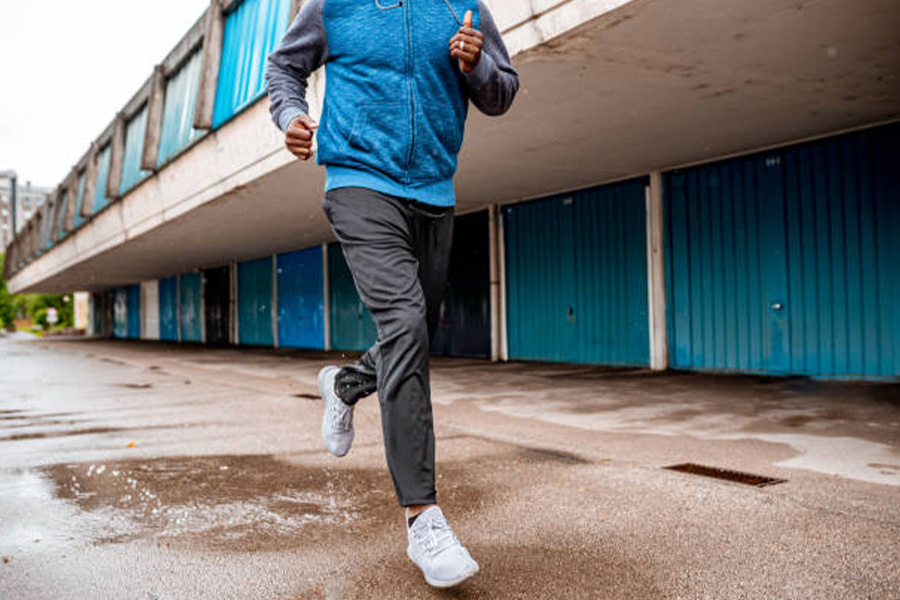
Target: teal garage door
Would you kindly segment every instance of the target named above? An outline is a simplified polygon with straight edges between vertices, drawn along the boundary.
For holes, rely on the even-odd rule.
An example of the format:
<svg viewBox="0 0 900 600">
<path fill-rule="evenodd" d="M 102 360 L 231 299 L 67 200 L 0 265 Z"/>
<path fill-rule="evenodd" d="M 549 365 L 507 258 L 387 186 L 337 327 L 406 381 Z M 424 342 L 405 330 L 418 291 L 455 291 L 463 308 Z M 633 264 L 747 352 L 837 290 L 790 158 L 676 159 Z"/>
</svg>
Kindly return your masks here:
<svg viewBox="0 0 900 600">
<path fill-rule="evenodd" d="M 371 314 L 365 306 L 358 295 L 352 275 L 339 244 L 334 242 L 328 246 L 329 316 L 332 349 L 339 350 L 366 351 L 377 339 L 377 332 Z"/>
<path fill-rule="evenodd" d="M 502 212 L 505 238 L 507 289 L 507 314 L 509 355 L 513 359 L 618 365 L 649 365 L 649 341 L 646 228 L 646 178 L 505 207 Z"/>
<path fill-rule="evenodd" d="M 900 215 L 900 128 L 894 125 L 666 174 L 665 194 L 668 231 L 669 340 L 672 365 L 676 368 L 807 375 L 836 378 L 893 378 L 900 373 Z"/>
<path fill-rule="evenodd" d="M 272 314 L 273 290 L 273 265 L 271 256 L 260 259 L 238 264 L 238 331 L 239 343 L 245 345 L 274 346 L 274 332 Z"/>
<path fill-rule="evenodd" d="M 202 277 L 200 273 L 191 273 L 180 276 L 180 340 L 184 342 L 203 342 L 202 283 Z"/>
</svg>

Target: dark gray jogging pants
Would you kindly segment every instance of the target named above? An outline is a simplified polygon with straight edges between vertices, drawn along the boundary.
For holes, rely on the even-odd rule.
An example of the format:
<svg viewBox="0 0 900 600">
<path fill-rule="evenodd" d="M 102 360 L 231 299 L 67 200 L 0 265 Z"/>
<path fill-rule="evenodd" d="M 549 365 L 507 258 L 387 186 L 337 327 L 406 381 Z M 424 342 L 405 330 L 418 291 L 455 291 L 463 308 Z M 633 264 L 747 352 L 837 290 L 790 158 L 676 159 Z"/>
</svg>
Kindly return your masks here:
<svg viewBox="0 0 900 600">
<path fill-rule="evenodd" d="M 435 503 L 436 499 L 434 465 L 434 441 L 429 372 L 429 354 L 447 278 L 452 242 L 454 212 L 452 208 L 435 207 L 361 188 L 342 188 L 327 192 L 323 206 L 343 251 L 361 298 L 372 314 L 378 331 L 378 341 L 356 363 L 342 368 L 336 378 L 336 390 L 345 402 L 352 404 L 378 389 L 387 461 L 401 506 Z"/>
</svg>

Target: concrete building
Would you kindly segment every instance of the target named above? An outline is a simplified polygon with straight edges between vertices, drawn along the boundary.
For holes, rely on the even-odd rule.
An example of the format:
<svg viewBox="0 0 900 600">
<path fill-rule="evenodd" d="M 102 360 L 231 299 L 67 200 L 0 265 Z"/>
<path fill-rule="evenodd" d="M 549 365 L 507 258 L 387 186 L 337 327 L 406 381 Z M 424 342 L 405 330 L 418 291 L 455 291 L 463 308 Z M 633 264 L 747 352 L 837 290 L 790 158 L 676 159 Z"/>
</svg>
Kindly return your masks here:
<svg viewBox="0 0 900 600">
<path fill-rule="evenodd" d="M 23 184 L 17 183 L 16 190 L 15 231 L 20 232 L 26 227 L 28 222 L 43 205 L 51 190 L 47 188 L 33 186 L 29 180 Z M 14 237 L 13 213 L 11 187 L 11 178 L 0 178 L 0 249 L 6 248 L 12 241 Z"/>
<path fill-rule="evenodd" d="M 894 379 L 900 376 L 900 164 L 900 14 L 893 0 L 684 0 L 489 0 L 523 81 L 515 109 L 500 121 L 472 113 L 457 181 L 459 214 L 450 282 L 435 351 L 497 359 L 551 361 L 859 379 Z M 322 170 L 291 158 L 268 117 L 263 78 L 265 56 L 274 48 L 299 4 L 290 0 L 216 0 L 100 135 L 11 247 L 4 266 L 11 291 L 92 291 L 92 329 L 97 334 L 188 342 L 362 350 L 376 335 L 321 211 Z M 311 112 L 318 117 L 326 81 L 322 71 L 310 83 Z"/>
</svg>

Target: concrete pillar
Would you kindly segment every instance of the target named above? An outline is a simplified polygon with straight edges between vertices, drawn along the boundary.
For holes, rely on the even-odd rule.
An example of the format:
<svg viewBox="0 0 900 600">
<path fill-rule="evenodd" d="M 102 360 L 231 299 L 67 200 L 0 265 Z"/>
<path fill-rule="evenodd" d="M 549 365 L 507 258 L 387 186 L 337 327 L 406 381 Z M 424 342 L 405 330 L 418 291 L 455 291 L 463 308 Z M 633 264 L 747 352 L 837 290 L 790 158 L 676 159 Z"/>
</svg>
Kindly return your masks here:
<svg viewBox="0 0 900 600">
<path fill-rule="evenodd" d="M 110 161 L 106 193 L 106 198 L 111 201 L 117 200 L 120 196 L 120 192 L 125 151 L 126 121 L 124 113 L 120 112 L 117 115 L 114 123 L 110 149 Z"/>
<path fill-rule="evenodd" d="M 90 151 L 86 166 L 85 177 L 85 181 L 82 204 L 80 212 L 80 216 L 84 218 L 89 218 L 93 213 L 93 200 L 96 192 L 96 188 L 98 173 L 98 163 L 99 149 L 96 142 L 92 142 Z"/>
<path fill-rule="evenodd" d="M 90 298 L 90 294 L 86 292 L 75 292 L 73 295 L 74 317 L 74 328 L 83 331 L 87 331 L 90 324 L 90 312 L 89 308 Z"/>
<path fill-rule="evenodd" d="M 501 310 L 501 279 L 499 255 L 499 208 L 496 204 L 489 207 L 489 283 L 491 342 L 491 361 L 496 362 L 501 359 L 502 331 L 500 314 Z"/>
<path fill-rule="evenodd" d="M 499 305 L 499 333 L 500 337 L 499 358 L 502 361 L 509 361 L 507 312 L 506 264 L 505 259 L 505 238 L 503 221 L 502 216 L 502 207 L 498 206 L 496 217 L 497 237 L 496 252 L 498 261 Z"/>
<path fill-rule="evenodd" d="M 211 130 L 218 75 L 221 58 L 225 18 L 221 0 L 212 0 L 207 10 L 205 31 L 202 50 L 203 54 L 200 79 L 195 108 L 194 126 L 196 129 Z"/>
<path fill-rule="evenodd" d="M 664 227 L 662 173 L 653 171 L 650 176 L 646 199 L 647 227 L 648 289 L 648 295 L 651 369 L 659 371 L 668 369 L 669 364 L 667 338 L 667 324 L 664 247 Z"/>
<path fill-rule="evenodd" d="M 165 98 L 166 79 L 163 64 L 155 67 L 152 78 L 151 89 L 148 104 L 147 122 L 141 160 L 141 169 L 155 171 L 157 166 L 158 151 L 161 137 Z"/>
<path fill-rule="evenodd" d="M 160 340 L 159 299 L 158 280 L 149 280 L 141 283 L 141 315 L 142 325 L 141 329 L 142 339 L 155 340 Z"/>
</svg>

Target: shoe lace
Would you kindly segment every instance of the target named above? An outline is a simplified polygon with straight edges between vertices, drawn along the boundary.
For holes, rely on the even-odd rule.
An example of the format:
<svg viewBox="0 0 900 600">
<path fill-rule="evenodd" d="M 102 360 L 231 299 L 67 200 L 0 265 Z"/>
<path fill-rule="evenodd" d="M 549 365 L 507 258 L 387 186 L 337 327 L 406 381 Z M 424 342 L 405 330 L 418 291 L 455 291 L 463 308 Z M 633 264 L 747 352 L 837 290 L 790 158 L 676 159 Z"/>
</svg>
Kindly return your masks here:
<svg viewBox="0 0 900 600">
<path fill-rule="evenodd" d="M 352 418 L 353 412 L 352 408 L 344 403 L 340 399 L 336 399 L 332 407 L 331 416 L 332 424 L 334 428 L 343 431 L 348 431 L 352 423 Z"/>
<path fill-rule="evenodd" d="M 423 546 L 428 553 L 433 556 L 454 545 L 459 544 L 458 540 L 450 527 L 448 522 L 444 519 L 433 519 L 424 527 L 416 528 L 413 532 L 413 534 L 419 544 Z"/>
</svg>

